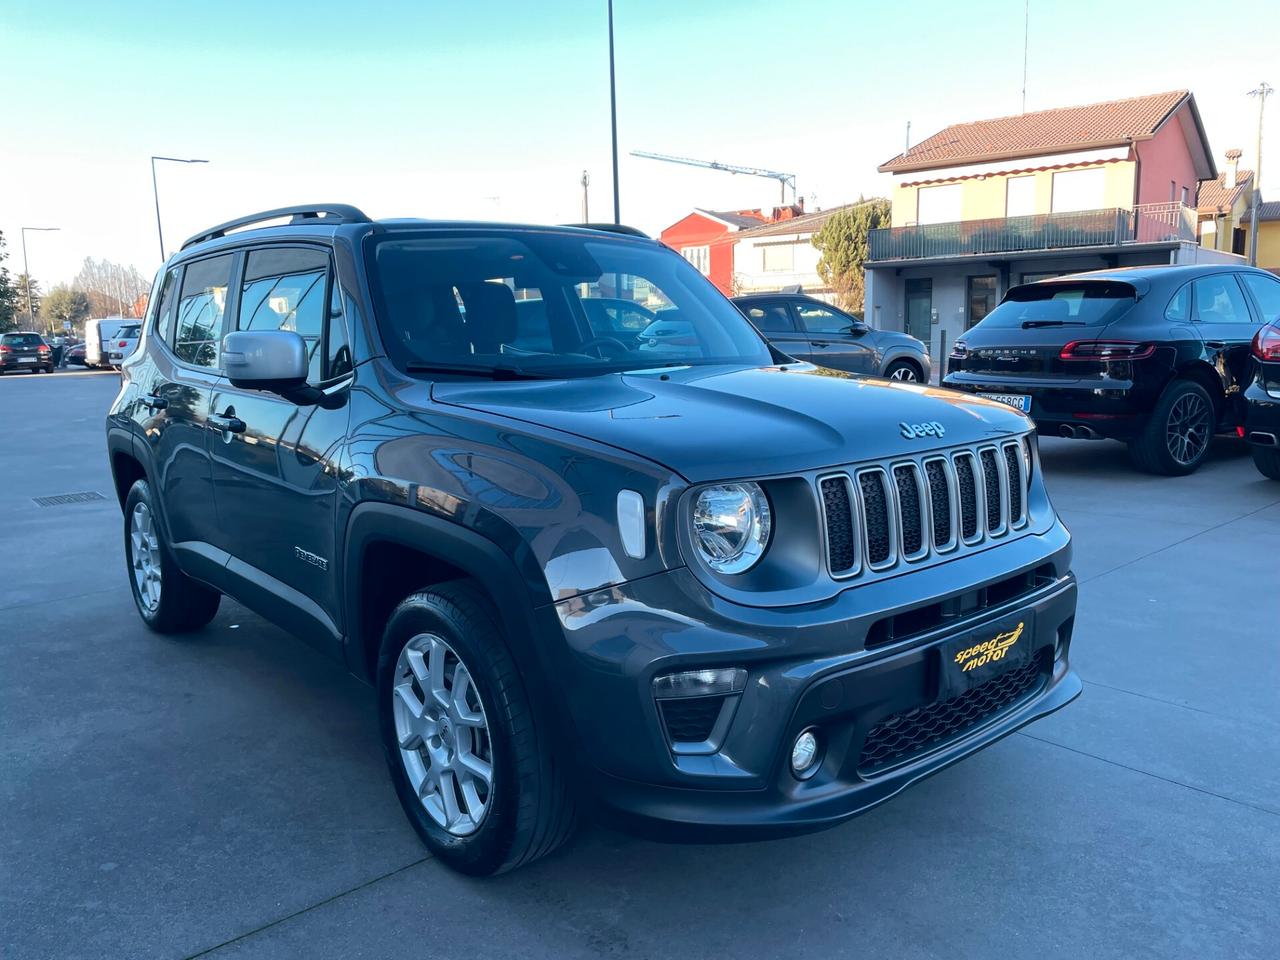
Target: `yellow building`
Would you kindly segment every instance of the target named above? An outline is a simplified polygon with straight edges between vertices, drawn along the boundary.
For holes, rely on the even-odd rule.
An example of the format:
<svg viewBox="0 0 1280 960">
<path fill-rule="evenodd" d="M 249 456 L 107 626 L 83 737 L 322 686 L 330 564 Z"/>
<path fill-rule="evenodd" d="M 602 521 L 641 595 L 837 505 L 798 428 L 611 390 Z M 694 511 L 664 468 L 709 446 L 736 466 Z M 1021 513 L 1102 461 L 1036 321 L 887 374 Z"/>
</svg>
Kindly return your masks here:
<svg viewBox="0 0 1280 960">
<path fill-rule="evenodd" d="M 1258 246 L 1257 266 L 1280 275 L 1280 201 L 1272 201 L 1259 204 L 1259 221 L 1257 226 Z M 1245 215 L 1243 223 L 1247 230 L 1249 226 L 1249 214 Z"/>
<path fill-rule="evenodd" d="M 1216 179 L 1201 183 L 1197 203 L 1200 242 L 1203 247 L 1244 256 L 1247 246 L 1247 217 L 1253 194 L 1253 171 L 1237 169 L 1241 152 L 1238 148 L 1226 152 L 1227 167 Z"/>
</svg>

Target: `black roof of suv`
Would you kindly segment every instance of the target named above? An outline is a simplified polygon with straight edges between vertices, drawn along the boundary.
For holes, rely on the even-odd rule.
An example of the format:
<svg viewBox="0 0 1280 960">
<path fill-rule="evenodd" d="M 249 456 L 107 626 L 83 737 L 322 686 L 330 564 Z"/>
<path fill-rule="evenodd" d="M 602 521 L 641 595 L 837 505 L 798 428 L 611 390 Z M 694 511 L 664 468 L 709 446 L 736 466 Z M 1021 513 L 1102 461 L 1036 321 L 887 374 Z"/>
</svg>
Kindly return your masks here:
<svg viewBox="0 0 1280 960">
<path fill-rule="evenodd" d="M 1081 688 L 1067 661 L 1075 603 L 1069 536 L 1045 494 L 1028 419 L 1002 405 L 910 384 L 855 378 L 780 357 L 698 271 L 673 251 L 628 229 L 371 220 L 350 207 L 275 210 L 197 235 L 157 275 L 140 349 L 123 362 L 122 388 L 107 418 L 107 446 L 124 516 L 125 555 L 138 614 L 158 633 L 201 628 L 227 593 L 313 644 L 374 685 L 391 779 L 411 824 L 440 859 L 467 873 L 493 873 L 533 860 L 564 842 L 581 807 L 638 829 L 692 839 L 791 833 L 837 823 L 1071 700 Z M 292 225 L 257 227 L 264 216 L 289 217 Z"/>
</svg>

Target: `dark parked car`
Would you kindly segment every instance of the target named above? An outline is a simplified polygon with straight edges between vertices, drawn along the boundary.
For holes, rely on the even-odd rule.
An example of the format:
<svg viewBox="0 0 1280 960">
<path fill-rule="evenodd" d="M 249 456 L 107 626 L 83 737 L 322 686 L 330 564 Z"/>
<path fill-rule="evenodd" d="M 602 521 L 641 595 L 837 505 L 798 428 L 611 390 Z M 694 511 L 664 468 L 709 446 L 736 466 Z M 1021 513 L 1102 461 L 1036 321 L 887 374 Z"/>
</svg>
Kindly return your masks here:
<svg viewBox="0 0 1280 960">
<path fill-rule="evenodd" d="M 1180 475 L 1192 472 L 1205 460 L 1214 433 L 1234 429 L 1244 420 L 1242 393 L 1250 375 L 1250 344 L 1264 317 L 1262 304 L 1275 298 L 1280 280 L 1265 271 L 1232 265 L 1132 267 L 1079 274 L 1013 287 L 993 311 L 954 345 L 943 385 L 1006 402 L 1033 416 L 1041 434 L 1089 439 L 1110 438 L 1128 442 L 1135 465 L 1153 473 Z"/>
<path fill-rule="evenodd" d="M 735 297 L 734 302 L 771 343 L 787 355 L 831 369 L 912 382 L 928 382 L 931 375 L 931 363 L 926 344 L 905 333 L 872 329 L 860 319 L 818 299 L 807 295 L 778 293 Z"/>
<path fill-rule="evenodd" d="M 0 374 L 16 371 L 23 371 L 51 373 L 54 368 L 52 350 L 39 333 L 31 332 L 11 332 L 0 335 Z"/>
<path fill-rule="evenodd" d="M 156 278 L 140 348 L 123 362 L 122 388 L 107 417 L 107 448 L 123 515 L 128 578 L 140 617 L 161 634 L 199 629 L 213 617 L 223 591 L 293 631 L 374 686 L 391 780 L 408 818 L 433 854 L 460 871 L 491 874 L 538 858 L 565 841 L 581 808 L 633 829 L 697 841 L 801 832 L 839 823 L 1072 700 L 1082 685 L 1067 663 L 1077 601 L 1069 536 L 1047 497 L 1028 418 L 1002 405 L 883 380 L 849 376 L 781 358 L 699 271 L 672 250 L 626 228 L 540 227 L 400 220 L 373 222 L 351 206 L 275 210 L 216 227 L 188 241 Z M 682 345 L 651 351 L 590 322 L 623 289 L 685 323 Z"/>
<path fill-rule="evenodd" d="M 1255 465 L 1262 474 L 1274 480 L 1280 480 L 1280 283 L 1277 283 L 1268 301 L 1265 294 L 1258 299 L 1267 315 L 1279 318 L 1258 331 L 1252 345 L 1252 352 L 1255 362 L 1255 376 L 1245 391 L 1246 409 L 1244 433 L 1251 447 Z"/>
<path fill-rule="evenodd" d="M 86 353 L 86 347 L 85 343 L 81 342 L 72 344 L 66 347 L 63 361 L 65 365 L 74 365 L 87 366 Z"/>
</svg>

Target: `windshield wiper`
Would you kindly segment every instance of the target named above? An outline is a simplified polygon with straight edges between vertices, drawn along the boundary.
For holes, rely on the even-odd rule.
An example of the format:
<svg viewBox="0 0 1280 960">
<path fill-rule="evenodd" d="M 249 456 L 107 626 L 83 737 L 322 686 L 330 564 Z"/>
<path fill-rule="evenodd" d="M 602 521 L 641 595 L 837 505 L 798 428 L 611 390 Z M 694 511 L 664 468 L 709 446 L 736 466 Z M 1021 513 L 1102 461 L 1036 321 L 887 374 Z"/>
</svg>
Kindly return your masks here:
<svg viewBox="0 0 1280 960">
<path fill-rule="evenodd" d="M 436 363 L 412 361 L 405 365 L 406 371 L 412 373 L 444 373 L 487 378 L 497 381 L 532 380 L 546 379 L 543 375 L 522 370 L 518 367 L 507 365 L 481 365 Z"/>
<path fill-rule="evenodd" d="M 1050 327 L 1073 326 L 1085 326 L 1086 324 L 1080 321 L 1068 321 L 1056 320 L 1028 320 L 1021 323 L 1022 329 L 1028 329 Z"/>
</svg>

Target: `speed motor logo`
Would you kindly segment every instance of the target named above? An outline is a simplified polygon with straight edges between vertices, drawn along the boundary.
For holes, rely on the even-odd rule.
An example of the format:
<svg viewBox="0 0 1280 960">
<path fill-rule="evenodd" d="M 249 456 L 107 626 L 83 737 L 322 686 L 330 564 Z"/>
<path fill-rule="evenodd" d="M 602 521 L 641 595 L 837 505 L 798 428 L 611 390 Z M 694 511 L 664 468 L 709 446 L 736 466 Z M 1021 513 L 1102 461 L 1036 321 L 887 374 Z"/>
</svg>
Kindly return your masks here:
<svg viewBox="0 0 1280 960">
<path fill-rule="evenodd" d="M 955 655 L 955 663 L 961 667 L 962 672 L 967 672 L 990 663 L 1003 659 L 1011 648 L 1018 642 L 1024 630 L 1024 623 L 1020 622 L 1013 630 L 1001 633 L 989 640 L 962 650 Z"/>
</svg>

